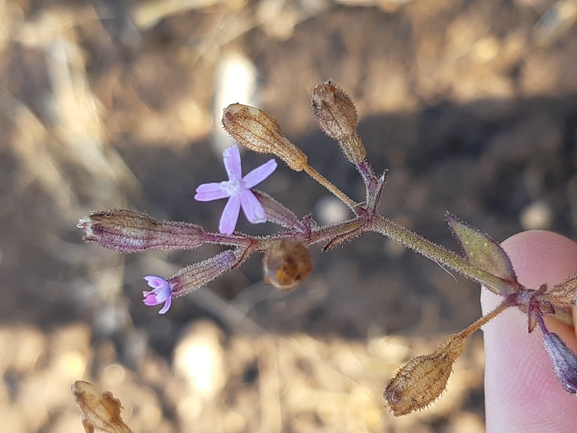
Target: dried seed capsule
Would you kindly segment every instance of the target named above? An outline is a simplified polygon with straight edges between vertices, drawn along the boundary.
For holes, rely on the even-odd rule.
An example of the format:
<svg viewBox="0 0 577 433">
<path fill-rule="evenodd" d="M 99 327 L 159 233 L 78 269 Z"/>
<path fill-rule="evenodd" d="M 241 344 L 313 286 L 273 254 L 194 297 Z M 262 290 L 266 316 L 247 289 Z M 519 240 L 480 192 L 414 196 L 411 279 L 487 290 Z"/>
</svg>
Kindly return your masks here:
<svg viewBox="0 0 577 433">
<path fill-rule="evenodd" d="M 125 253 L 130 253 L 154 249 L 193 249 L 203 244 L 204 232 L 200 226 L 183 222 L 158 221 L 143 212 L 126 209 L 111 209 L 91 212 L 87 217 L 81 218 L 77 227 L 85 231 L 83 240 L 96 243 L 102 247 Z"/>
<path fill-rule="evenodd" d="M 291 142 L 285 137 L 278 123 L 274 117 L 259 108 L 236 103 L 230 105 L 224 109 L 222 122 L 227 132 L 238 142 L 249 149 L 258 153 L 273 154 L 283 160 L 292 169 L 296 171 L 301 171 L 307 164 L 307 156 Z"/>
<path fill-rule="evenodd" d="M 464 339 L 457 334 L 449 336 L 434 353 L 415 357 L 399 369 L 387 385 L 383 394 L 391 411 L 396 416 L 405 415 L 424 408 L 437 399 L 446 388 L 447 382 L 452 371 L 453 362 L 462 354 L 464 346 Z"/>
<path fill-rule="evenodd" d="M 292 289 L 305 280 L 313 269 L 313 264 L 310 256 L 310 252 L 303 242 L 291 240 L 280 240 L 271 248 L 266 251 L 263 261 L 263 267 L 264 279 L 267 284 L 271 284 L 284 290 L 288 290 Z"/>
<path fill-rule="evenodd" d="M 348 160 L 356 165 L 366 159 L 366 152 L 361 140 L 357 132 L 358 117 L 355 105 L 349 96 L 339 87 L 335 85 L 330 80 L 321 85 L 317 85 L 313 90 L 311 97 L 311 103 L 312 111 L 318 126 L 324 132 L 330 137 L 338 141 L 341 148 Z"/>
</svg>

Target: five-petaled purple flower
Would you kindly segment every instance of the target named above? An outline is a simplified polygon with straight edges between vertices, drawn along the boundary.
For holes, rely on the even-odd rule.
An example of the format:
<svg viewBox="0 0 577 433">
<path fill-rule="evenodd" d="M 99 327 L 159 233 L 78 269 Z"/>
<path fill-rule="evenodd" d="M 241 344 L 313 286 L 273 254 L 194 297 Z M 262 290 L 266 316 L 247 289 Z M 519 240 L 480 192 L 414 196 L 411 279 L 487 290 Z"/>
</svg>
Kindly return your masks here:
<svg viewBox="0 0 577 433">
<path fill-rule="evenodd" d="M 154 290 L 148 291 L 143 291 L 143 295 L 145 298 L 143 301 L 145 305 L 150 306 L 158 305 L 164 303 L 163 307 L 159 312 L 159 314 L 163 314 L 167 312 L 171 306 L 172 296 L 172 290 L 168 281 L 161 277 L 153 275 L 149 275 L 144 277 L 148 284 Z"/>
<path fill-rule="evenodd" d="M 248 221 L 254 224 L 267 221 L 264 208 L 250 189 L 264 180 L 273 173 L 277 166 L 276 160 L 272 159 L 242 177 L 242 169 L 239 148 L 235 145 L 224 150 L 223 155 L 224 164 L 229 180 L 227 181 L 202 184 L 197 188 L 195 198 L 199 201 L 211 201 L 229 197 L 221 217 L 219 227 L 221 233 L 229 235 L 234 231 L 241 206 Z"/>
</svg>

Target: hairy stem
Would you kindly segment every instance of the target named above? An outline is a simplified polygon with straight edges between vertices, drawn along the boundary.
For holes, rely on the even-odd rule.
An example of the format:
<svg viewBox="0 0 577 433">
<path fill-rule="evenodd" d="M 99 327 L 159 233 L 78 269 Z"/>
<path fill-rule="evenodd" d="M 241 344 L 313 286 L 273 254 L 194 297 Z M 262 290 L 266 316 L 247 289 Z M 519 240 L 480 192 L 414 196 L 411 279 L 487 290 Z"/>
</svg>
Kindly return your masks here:
<svg viewBox="0 0 577 433">
<path fill-rule="evenodd" d="M 377 215 L 372 222 L 370 230 L 377 232 L 397 241 L 441 265 L 450 269 L 454 270 L 471 279 L 485 286 L 490 290 L 498 294 L 505 293 L 504 288 L 509 287 L 509 283 L 499 278 L 468 263 L 465 259 L 450 251 L 442 247 L 437 245 L 418 234 L 382 216 Z"/>
<path fill-rule="evenodd" d="M 509 307 L 511 307 L 513 304 L 505 300 L 489 313 L 480 318 L 468 327 L 459 333 L 459 336 L 463 338 L 463 339 L 469 337 L 473 333 Z"/>
<path fill-rule="evenodd" d="M 303 165 L 303 170 L 308 174 L 315 180 L 326 188 L 337 197 L 347 205 L 352 211 L 356 213 L 355 209 L 356 205 L 353 201 L 323 176 L 308 164 Z"/>
</svg>

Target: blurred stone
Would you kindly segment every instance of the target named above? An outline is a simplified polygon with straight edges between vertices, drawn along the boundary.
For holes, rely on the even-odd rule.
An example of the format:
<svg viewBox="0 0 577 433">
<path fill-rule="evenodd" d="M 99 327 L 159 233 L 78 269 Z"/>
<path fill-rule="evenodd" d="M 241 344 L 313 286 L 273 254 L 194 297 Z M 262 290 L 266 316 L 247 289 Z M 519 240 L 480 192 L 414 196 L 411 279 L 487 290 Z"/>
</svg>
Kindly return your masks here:
<svg viewBox="0 0 577 433">
<path fill-rule="evenodd" d="M 174 373 L 185 381 L 190 394 L 199 396 L 204 400 L 208 401 L 216 397 L 221 391 L 226 381 L 226 374 L 224 370 L 222 340 L 222 332 L 213 322 L 205 320 L 196 322 L 185 331 L 176 346 L 173 357 Z"/>
<path fill-rule="evenodd" d="M 47 340 L 44 334 L 36 328 L 30 325 L 19 327 L 6 327 L 0 328 L 0 349 L 4 355 L 0 359 L 0 374 L 4 375 L 7 369 L 13 369 L 21 374 L 25 374 L 34 368 L 46 349 Z"/>
<path fill-rule="evenodd" d="M 494 36 L 488 36 L 481 39 L 475 44 L 474 51 L 474 59 L 481 63 L 486 62 L 492 60 L 498 56 L 500 50 L 500 46 L 499 42 Z"/>
<path fill-rule="evenodd" d="M 256 105 L 255 93 L 257 88 L 257 72 L 255 66 L 250 59 L 240 52 L 236 51 L 232 51 L 223 54 L 220 59 L 214 78 L 214 84 L 213 121 L 215 125 L 221 125 L 222 121 L 223 109 L 233 103 L 241 103 L 247 105 Z M 218 158 L 220 158 L 223 150 L 234 144 L 234 140 L 229 136 L 223 128 L 219 127 L 213 129 L 212 143 L 213 149 Z"/>
<path fill-rule="evenodd" d="M 527 205 L 521 210 L 520 218 L 520 223 L 524 230 L 546 230 L 551 228 L 553 221 L 553 210 L 550 204 L 542 200 L 538 200 Z"/>
<path fill-rule="evenodd" d="M 317 217 L 320 224 L 334 224 L 346 220 L 349 215 L 349 211 L 346 205 L 337 198 L 331 195 L 332 196 L 325 196 L 318 201 L 315 207 Z"/>
</svg>

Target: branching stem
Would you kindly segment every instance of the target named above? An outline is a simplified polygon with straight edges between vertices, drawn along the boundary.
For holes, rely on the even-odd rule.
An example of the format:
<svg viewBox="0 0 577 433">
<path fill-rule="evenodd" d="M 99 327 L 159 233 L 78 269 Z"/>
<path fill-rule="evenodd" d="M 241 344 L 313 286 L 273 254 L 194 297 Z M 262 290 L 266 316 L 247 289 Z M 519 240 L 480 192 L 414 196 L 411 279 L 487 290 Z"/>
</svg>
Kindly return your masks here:
<svg viewBox="0 0 577 433">
<path fill-rule="evenodd" d="M 507 282 L 472 265 L 463 258 L 452 252 L 430 241 L 418 234 L 378 214 L 372 222 L 372 230 L 399 242 L 437 263 L 441 265 L 456 271 L 469 278 L 485 286 L 492 291 L 496 293 L 504 293 L 503 288 L 508 286 Z"/>
</svg>

